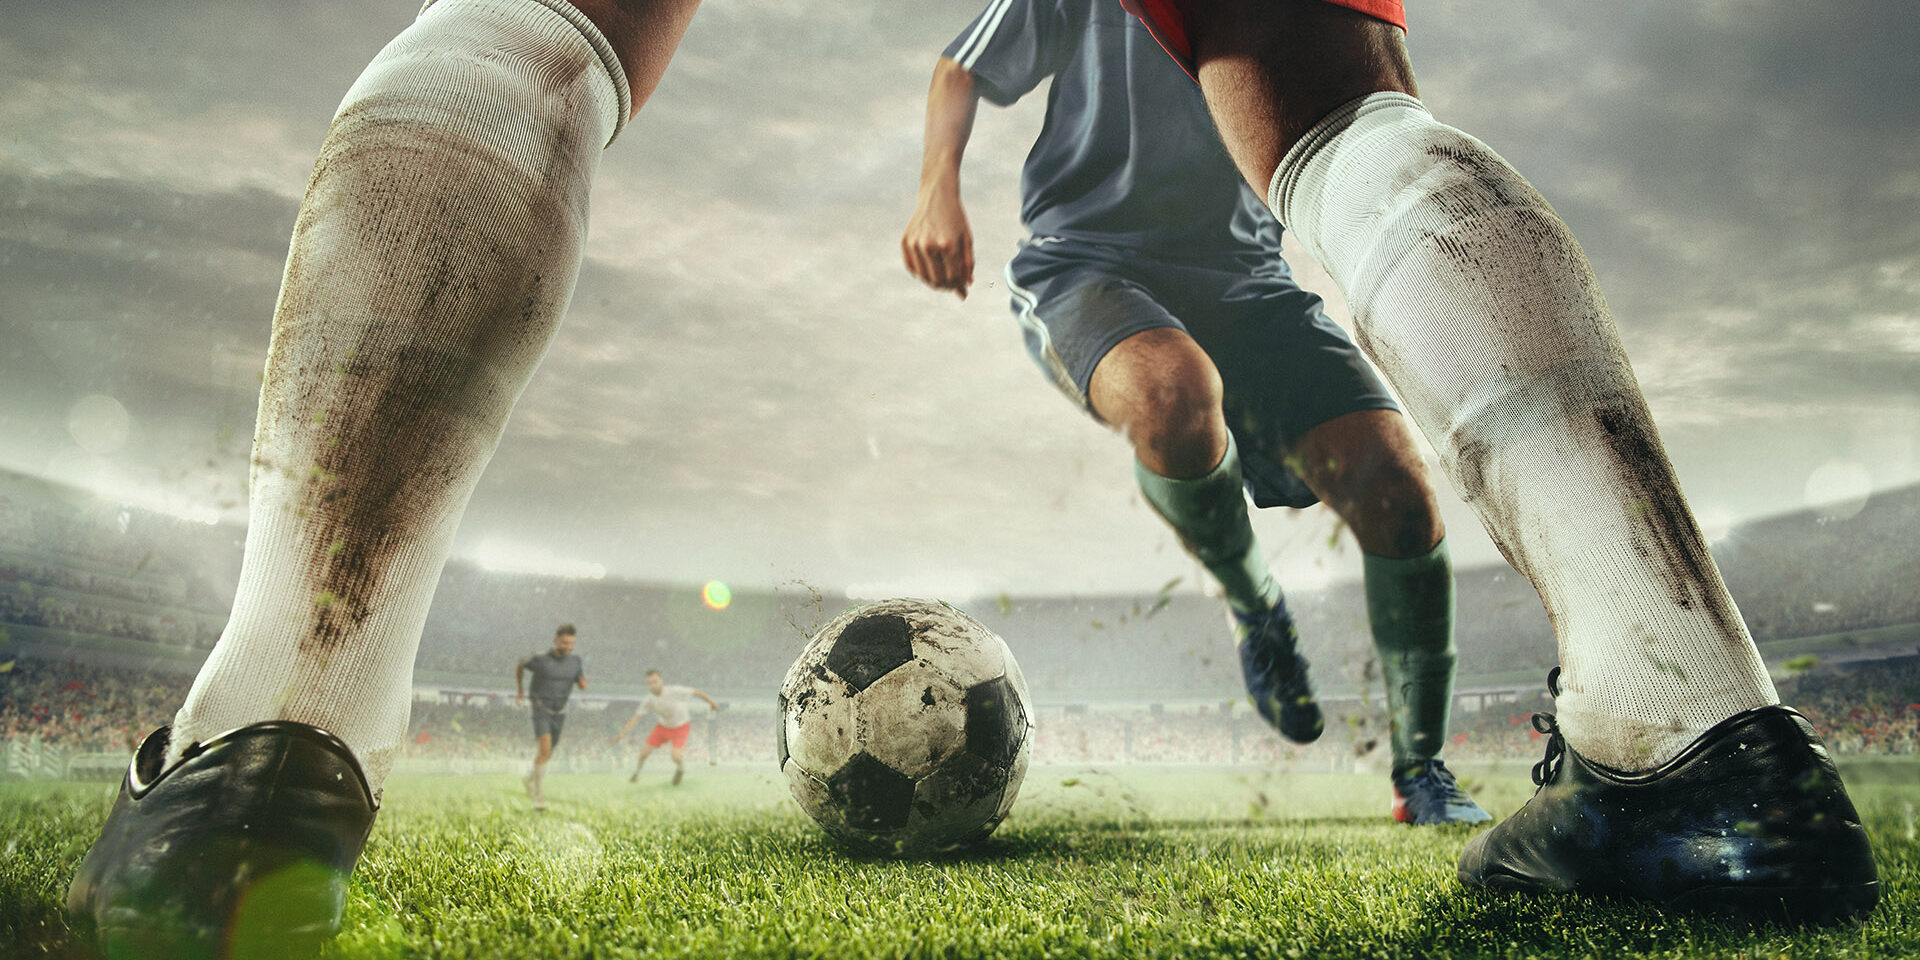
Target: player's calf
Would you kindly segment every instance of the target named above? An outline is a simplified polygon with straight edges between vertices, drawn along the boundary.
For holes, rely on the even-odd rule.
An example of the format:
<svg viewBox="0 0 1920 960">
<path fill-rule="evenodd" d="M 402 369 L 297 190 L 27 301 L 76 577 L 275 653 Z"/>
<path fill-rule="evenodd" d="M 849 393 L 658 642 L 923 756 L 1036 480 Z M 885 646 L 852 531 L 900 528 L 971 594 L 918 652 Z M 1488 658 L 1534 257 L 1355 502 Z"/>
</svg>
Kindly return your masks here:
<svg viewBox="0 0 1920 960">
<path fill-rule="evenodd" d="M 137 942 L 130 955 L 211 954 L 233 948 L 236 922 L 273 944 L 302 943 L 332 930 L 382 782 L 406 730 L 412 662 L 426 611 L 465 502 L 568 302 L 585 240 L 588 189 L 601 150 L 625 119 L 626 81 L 605 39 L 565 0 L 441 0 L 381 52 L 348 93 L 324 144 L 298 218 L 276 316 L 256 443 L 246 559 L 230 622 L 167 736 L 148 740 L 68 902 L 110 942 Z"/>
</svg>

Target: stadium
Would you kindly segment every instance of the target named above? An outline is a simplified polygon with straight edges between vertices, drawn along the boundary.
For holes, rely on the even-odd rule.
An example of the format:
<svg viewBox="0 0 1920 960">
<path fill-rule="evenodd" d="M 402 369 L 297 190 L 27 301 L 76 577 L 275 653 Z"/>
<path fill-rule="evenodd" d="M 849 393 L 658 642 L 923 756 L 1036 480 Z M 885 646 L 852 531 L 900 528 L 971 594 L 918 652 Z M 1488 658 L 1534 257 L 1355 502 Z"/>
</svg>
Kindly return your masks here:
<svg viewBox="0 0 1920 960">
<path fill-rule="evenodd" d="M 979 598 L 965 607 L 1010 641 L 1035 699 L 1033 767 L 1010 820 L 983 854 L 920 866 L 843 860 L 786 799 L 775 770 L 773 689 L 814 628 L 854 602 L 797 582 L 769 592 L 736 590 L 722 607 L 704 586 L 498 573 L 458 562 L 446 571 L 417 661 L 410 741 L 396 771 L 403 780 L 356 892 L 359 921 L 334 948 L 340 956 L 374 955 L 410 942 L 426 907 L 377 905 L 373 898 L 421 896 L 414 884 L 503 882 L 571 902 L 626 868 L 614 850 L 640 845 L 678 880 L 639 871 L 617 878 L 637 891 L 661 883 L 735 923 L 726 896 L 685 878 L 715 875 L 708 851 L 749 858 L 780 899 L 760 904 L 747 935 L 767 937 L 798 889 L 836 917 L 809 937 L 865 916 L 891 925 L 860 929 L 858 944 L 814 947 L 836 955 L 1021 955 L 1066 943 L 1085 951 L 1238 953 L 1261 941 L 1208 898 L 1235 873 L 1306 858 L 1340 894 L 1371 903 L 1367 882 L 1323 857 L 1369 851 L 1400 871 L 1459 834 L 1409 841 L 1384 820 L 1384 707 L 1357 585 L 1338 585 L 1293 597 L 1309 653 L 1322 668 L 1329 734 L 1306 748 L 1281 740 L 1247 708 L 1218 629 L 1218 601 L 1177 587 L 1141 596 Z M 99 814 L 140 736 L 168 719 L 217 634 L 237 575 L 241 530 L 176 519 L 13 474 L 0 492 L 0 705 L 8 836 L 45 839 L 10 845 L 4 921 L 22 956 L 64 949 L 52 905 L 89 819 Z M 1786 700 L 1817 721 L 1870 819 L 1898 909 L 1914 865 L 1913 788 L 1920 783 L 1920 597 L 1912 590 L 1911 545 L 1920 534 L 1920 487 L 1882 492 L 1846 521 L 1806 511 L 1739 525 L 1719 541 L 1718 558 Z M 1552 707 L 1542 684 L 1553 654 L 1549 626 L 1529 588 L 1503 566 L 1459 572 L 1461 665 L 1447 757 L 1496 814 L 1525 800 L 1527 771 L 1543 747 L 1527 716 Z M 513 705 L 512 668 L 562 619 L 578 623 L 593 684 L 578 700 L 552 792 L 563 817 L 542 824 L 513 816 L 527 750 L 525 708 Z M 905 886 L 911 903 L 954 886 L 970 899 L 1009 883 L 1027 898 L 1081 867 L 1117 885 L 1118 904 L 1097 892 L 1048 909 L 1002 907 L 1020 937 L 990 943 L 967 925 L 924 928 L 897 909 L 835 901 L 821 886 L 845 871 L 872 872 Z M 724 709 L 694 718 L 687 794 L 624 782 L 633 751 L 608 739 L 635 710 L 649 668 L 704 686 Z M 601 944 L 560 950 L 590 956 L 640 942 L 663 955 L 808 953 L 808 937 L 751 947 L 708 930 L 656 928 L 630 904 Z M 1497 943 L 1430 932 L 1407 943 L 1371 946 L 1337 924 L 1292 929 L 1293 945 L 1319 955 L 1430 955 L 1528 952 L 1546 941 Z M 1591 904 L 1583 924 L 1632 926 L 1595 941 L 1643 951 L 1703 934 L 1635 907 Z M 1906 935 L 1898 923 L 1820 941 L 1801 933 L 1709 934 L 1732 955 L 1778 941 L 1800 949 Z M 456 938 L 436 955 L 488 956 L 495 919 L 479 904 L 464 914 L 431 913 Z M 459 863 L 471 846 L 476 828 L 501 844 L 496 864 Z M 1512 905 L 1443 908 L 1497 911 L 1503 930 L 1528 926 Z M 1418 870 L 1437 871 L 1452 861 L 1436 852 Z"/>
<path fill-rule="evenodd" d="M 1597 4 L 1394 0 L 336 0 L 323 4 L 18 0 L 0 24 L 0 958 L 228 958 L 1508 958 L 1892 960 L 1920 955 L 1920 57 L 1920 3 Z"/>
</svg>

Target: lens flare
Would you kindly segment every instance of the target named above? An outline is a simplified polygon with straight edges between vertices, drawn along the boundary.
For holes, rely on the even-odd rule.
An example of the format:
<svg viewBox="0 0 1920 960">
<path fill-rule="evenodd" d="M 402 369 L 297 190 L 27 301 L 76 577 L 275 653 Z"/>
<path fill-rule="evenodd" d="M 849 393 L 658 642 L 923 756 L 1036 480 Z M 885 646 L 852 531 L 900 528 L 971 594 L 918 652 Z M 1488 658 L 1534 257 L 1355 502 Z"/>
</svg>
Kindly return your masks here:
<svg viewBox="0 0 1920 960">
<path fill-rule="evenodd" d="M 730 605 L 732 597 L 730 588 L 723 581 L 708 581 L 702 588 L 702 601 L 709 609 L 717 611 L 726 609 Z"/>
</svg>

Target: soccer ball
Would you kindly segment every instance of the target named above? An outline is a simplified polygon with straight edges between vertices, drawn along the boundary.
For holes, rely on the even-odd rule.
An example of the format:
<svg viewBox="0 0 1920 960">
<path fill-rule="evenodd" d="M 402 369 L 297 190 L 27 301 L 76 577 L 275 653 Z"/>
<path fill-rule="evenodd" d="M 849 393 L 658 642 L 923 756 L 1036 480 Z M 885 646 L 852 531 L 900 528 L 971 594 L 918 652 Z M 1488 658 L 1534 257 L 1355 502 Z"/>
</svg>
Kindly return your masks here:
<svg viewBox="0 0 1920 960">
<path fill-rule="evenodd" d="M 780 692 L 779 764 L 795 799 L 831 836 L 859 849 L 907 856 L 950 850 L 984 840 L 1007 815 L 1026 771 L 1031 745 L 1031 720 L 1025 680 L 1004 641 L 978 621 L 940 602 L 890 599 L 849 610 L 818 631 L 789 670 Z"/>
</svg>

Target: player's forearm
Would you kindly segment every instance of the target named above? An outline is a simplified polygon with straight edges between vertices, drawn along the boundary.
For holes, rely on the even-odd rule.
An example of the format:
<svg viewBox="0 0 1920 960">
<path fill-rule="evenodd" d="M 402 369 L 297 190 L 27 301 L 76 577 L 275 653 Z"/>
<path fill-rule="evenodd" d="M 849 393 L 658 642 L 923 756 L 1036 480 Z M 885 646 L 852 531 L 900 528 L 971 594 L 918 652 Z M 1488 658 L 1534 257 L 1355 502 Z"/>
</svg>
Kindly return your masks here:
<svg viewBox="0 0 1920 960">
<path fill-rule="evenodd" d="M 962 158 L 970 137 L 979 101 L 972 73 L 950 58 L 942 57 L 937 61 L 929 91 L 925 122 L 923 157 L 920 186 L 923 195 L 933 190 L 957 200 L 959 191 L 959 175 Z"/>
</svg>

